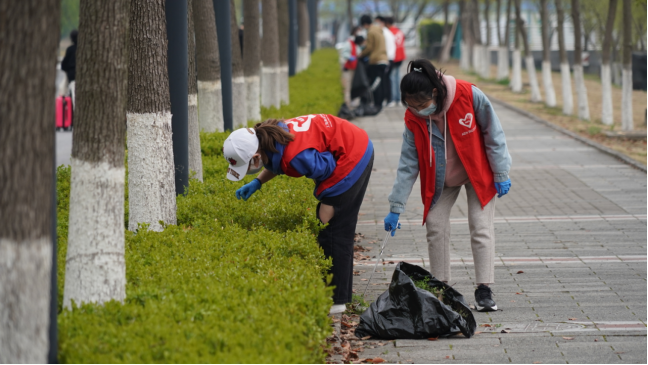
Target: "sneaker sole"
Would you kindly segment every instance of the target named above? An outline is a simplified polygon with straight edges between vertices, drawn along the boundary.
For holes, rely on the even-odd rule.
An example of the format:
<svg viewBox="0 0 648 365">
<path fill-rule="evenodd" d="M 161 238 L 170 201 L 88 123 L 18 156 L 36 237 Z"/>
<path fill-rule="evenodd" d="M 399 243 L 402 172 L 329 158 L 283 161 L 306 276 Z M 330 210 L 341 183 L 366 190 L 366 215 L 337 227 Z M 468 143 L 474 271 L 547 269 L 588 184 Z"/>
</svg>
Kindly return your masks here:
<svg viewBox="0 0 648 365">
<path fill-rule="evenodd" d="M 492 307 L 480 307 L 479 305 L 475 304 L 476 310 L 480 312 L 497 311 L 497 305 L 496 305 Z"/>
</svg>

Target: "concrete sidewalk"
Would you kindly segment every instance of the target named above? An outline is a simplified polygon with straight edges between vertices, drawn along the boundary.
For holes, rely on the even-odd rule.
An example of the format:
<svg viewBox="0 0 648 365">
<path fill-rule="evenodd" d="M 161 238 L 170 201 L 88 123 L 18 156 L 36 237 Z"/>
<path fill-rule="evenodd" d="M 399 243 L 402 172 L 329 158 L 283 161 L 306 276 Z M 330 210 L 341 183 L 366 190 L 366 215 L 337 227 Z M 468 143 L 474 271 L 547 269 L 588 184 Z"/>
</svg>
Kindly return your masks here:
<svg viewBox="0 0 648 365">
<path fill-rule="evenodd" d="M 597 150 L 499 105 L 494 105 L 504 127 L 513 161 L 511 193 L 496 201 L 496 283 L 492 286 L 499 311 L 488 313 L 474 312 L 481 333 L 470 339 L 455 337 L 436 340 L 397 340 L 381 347 L 365 349 L 360 358 L 380 357 L 392 363 L 434 363 L 438 362 L 483 363 L 646 363 L 646 174 L 616 160 Z M 375 164 L 356 231 L 366 235 L 361 245 L 372 249 L 366 253 L 373 259 L 357 262 L 353 288 L 362 295 L 384 234 L 382 221 L 389 210 L 388 196 L 395 178 L 402 140 L 404 107 L 387 109 L 378 116 L 357 119 L 353 122 L 367 131 L 375 146 Z M 386 264 L 379 267 L 366 294 L 369 302 L 387 289 L 395 264 L 403 260 L 428 268 L 428 256 L 425 228 L 421 226 L 423 210 L 417 181 L 401 220 L 403 227 L 389 242 L 384 256 Z M 467 220 L 465 189 L 452 210 L 452 284 L 474 304 L 474 271 Z"/>
</svg>

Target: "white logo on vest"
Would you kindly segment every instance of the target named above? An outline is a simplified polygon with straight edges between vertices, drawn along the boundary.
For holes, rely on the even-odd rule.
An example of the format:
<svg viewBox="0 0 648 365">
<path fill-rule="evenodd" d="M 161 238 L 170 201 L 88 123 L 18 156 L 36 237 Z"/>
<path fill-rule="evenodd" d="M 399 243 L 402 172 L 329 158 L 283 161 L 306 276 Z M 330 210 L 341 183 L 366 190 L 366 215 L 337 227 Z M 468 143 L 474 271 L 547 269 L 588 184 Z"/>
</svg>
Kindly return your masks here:
<svg viewBox="0 0 648 365">
<path fill-rule="evenodd" d="M 467 113 L 465 117 L 463 119 L 459 119 L 459 124 L 460 124 L 468 128 L 471 128 L 473 123 L 473 116 L 471 113 Z"/>
</svg>

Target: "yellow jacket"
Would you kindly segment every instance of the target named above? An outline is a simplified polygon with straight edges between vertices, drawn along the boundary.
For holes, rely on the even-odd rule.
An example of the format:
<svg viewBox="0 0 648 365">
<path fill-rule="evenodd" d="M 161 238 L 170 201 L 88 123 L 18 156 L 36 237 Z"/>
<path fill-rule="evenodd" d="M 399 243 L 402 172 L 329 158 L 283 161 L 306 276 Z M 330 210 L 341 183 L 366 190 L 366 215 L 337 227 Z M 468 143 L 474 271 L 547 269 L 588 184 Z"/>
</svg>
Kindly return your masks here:
<svg viewBox="0 0 648 365">
<path fill-rule="evenodd" d="M 381 27 L 375 25 L 371 25 L 367 31 L 367 36 L 365 49 L 361 53 L 358 58 L 369 57 L 369 65 L 382 64 L 388 64 L 388 58 L 386 50 L 386 45 L 385 41 Z"/>
</svg>

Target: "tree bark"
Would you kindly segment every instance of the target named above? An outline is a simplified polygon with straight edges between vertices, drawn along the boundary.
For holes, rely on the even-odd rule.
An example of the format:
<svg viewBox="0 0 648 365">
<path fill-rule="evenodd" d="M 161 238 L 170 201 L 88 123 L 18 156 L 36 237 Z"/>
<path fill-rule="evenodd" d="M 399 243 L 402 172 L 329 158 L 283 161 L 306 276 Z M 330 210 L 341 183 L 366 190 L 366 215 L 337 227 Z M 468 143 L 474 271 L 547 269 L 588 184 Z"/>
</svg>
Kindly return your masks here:
<svg viewBox="0 0 648 365">
<path fill-rule="evenodd" d="M 460 45 L 460 49 L 461 53 L 460 58 L 460 63 L 461 69 L 465 71 L 469 71 L 471 67 L 471 54 L 473 42 L 470 27 L 470 3 L 466 3 L 466 0 L 460 0 L 459 3 L 460 19 L 462 30 L 463 39 Z"/>
<path fill-rule="evenodd" d="M 632 13 L 632 8 L 631 0 L 623 0 L 623 58 L 622 81 L 622 127 L 624 131 L 631 131 L 634 129 L 633 122 L 633 112 L 632 95 L 633 91 L 632 68 L 632 52 L 633 48 L 632 43 L 632 28 L 633 24 Z"/>
<path fill-rule="evenodd" d="M 479 16 L 479 5 L 477 0 L 472 0 L 472 3 L 470 7 L 470 22 L 469 22 L 472 35 L 472 50 L 471 54 L 472 58 L 472 65 L 473 71 L 480 75 L 481 71 L 481 63 L 483 55 L 481 45 L 481 38 Z"/>
<path fill-rule="evenodd" d="M 300 72 L 308 67 L 309 63 L 310 50 L 309 31 L 309 16 L 307 6 L 307 0 L 297 0 L 298 20 L 298 49 L 297 72 Z"/>
<path fill-rule="evenodd" d="M 260 106 L 260 28 L 259 0 L 243 0 L 244 23 L 245 22 L 243 59 L 244 65 L 244 73 L 246 85 L 247 109 L 247 119 L 253 121 L 261 121 Z"/>
<path fill-rule="evenodd" d="M 506 18 L 505 16 L 506 21 L 505 28 L 504 37 L 500 39 L 499 47 L 498 52 L 498 63 L 497 80 L 504 80 L 509 78 L 509 29 L 511 4 L 512 0 L 507 0 Z M 500 36 L 499 25 L 499 8 L 498 11 L 498 37 Z M 519 57 L 519 48 L 515 47 L 518 52 L 518 59 Z"/>
<path fill-rule="evenodd" d="M 583 120 L 590 120 L 589 108 L 587 96 L 587 90 L 584 83 L 582 60 L 582 40 L 580 10 L 580 0 L 572 0 L 572 17 L 574 29 L 574 67 L 573 65 L 575 86 L 577 93 L 578 113 L 578 117 Z"/>
<path fill-rule="evenodd" d="M 280 108 L 279 77 L 279 47 L 278 32 L 277 11 L 277 0 L 264 0 L 262 6 L 262 20 L 263 33 L 261 58 L 263 63 L 261 74 L 261 98 L 262 106 L 267 108 L 272 107 Z"/>
<path fill-rule="evenodd" d="M 482 50 L 483 54 L 482 73 L 482 77 L 486 79 L 490 79 L 491 69 L 491 65 L 490 48 L 489 50 L 491 34 L 489 15 L 490 11 L 490 0 L 484 0 L 484 13 L 486 32 L 486 38 Z"/>
<path fill-rule="evenodd" d="M 196 63 L 196 54 L 195 31 L 193 16 L 193 0 L 188 0 L 187 12 L 188 16 L 188 144 L 190 177 L 203 182 L 203 175 L 200 142 L 200 129 L 198 117 L 198 93 Z"/>
<path fill-rule="evenodd" d="M 603 44 L 602 55 L 601 77 L 602 87 L 602 123 L 606 125 L 613 125 L 613 114 L 611 76 L 610 61 L 612 41 L 612 35 L 617 6 L 617 0 L 609 0 L 608 16 L 607 18 Z"/>
<path fill-rule="evenodd" d="M 233 106 L 233 128 L 244 127 L 247 125 L 247 115 L 246 88 L 243 65 L 242 55 L 239 38 L 239 29 L 236 14 L 236 7 L 233 0 L 230 0 L 230 16 L 232 64 L 232 84 Z"/>
<path fill-rule="evenodd" d="M 551 63 L 550 58 L 550 48 L 549 25 L 549 17 L 547 5 L 547 0 L 540 0 L 541 12 L 541 21 L 542 37 L 543 51 L 542 74 L 543 86 L 545 93 L 546 105 L 550 107 L 554 107 L 557 105 L 555 92 L 552 79 Z"/>
<path fill-rule="evenodd" d="M 219 50 L 216 30 L 214 9 L 212 0 L 193 0 L 193 8 L 196 44 L 197 81 L 198 89 L 198 112 L 200 129 L 207 132 L 224 131 L 222 95 Z"/>
<path fill-rule="evenodd" d="M 556 11 L 557 15 L 557 26 L 560 60 L 561 76 L 563 103 L 563 114 L 568 115 L 573 115 L 573 99 L 571 81 L 570 68 L 566 52 L 564 32 L 564 11 L 562 5 L 562 0 L 555 0 Z"/>
<path fill-rule="evenodd" d="M 348 0 L 346 1 L 347 5 L 347 16 L 349 24 L 349 32 L 353 29 L 354 23 L 353 13 L 352 8 L 352 0 Z"/>
<path fill-rule="evenodd" d="M 279 38 L 279 63 L 280 67 L 279 72 L 279 78 L 280 100 L 282 103 L 289 104 L 289 84 L 288 82 L 289 78 L 288 69 L 289 43 L 288 45 L 289 37 L 289 12 L 288 1 L 277 1 L 277 7 L 278 17 L 277 15 Z"/>
<path fill-rule="evenodd" d="M 149 224 L 149 230 L 162 231 L 163 227 L 159 222 L 167 224 L 176 224 L 176 204 L 175 183 L 168 70 L 167 63 L 167 42 L 165 8 L 165 0 L 131 0 L 130 62 L 129 60 L 127 131 L 129 177 L 128 181 L 129 193 L 129 230 L 136 231 L 140 223 Z"/>
<path fill-rule="evenodd" d="M 496 0 L 496 30 L 498 42 L 499 47 L 500 46 L 504 45 L 503 44 L 502 36 L 500 31 L 501 11 L 501 0 Z"/>
<path fill-rule="evenodd" d="M 531 102 L 539 102 L 542 100 L 536 75 L 535 63 L 532 55 L 530 49 L 528 42 L 526 31 L 524 27 L 524 22 L 521 17 L 521 0 L 515 0 L 516 6 L 516 19 L 517 27 L 519 34 L 523 41 L 524 50 L 525 56 L 525 63 L 528 75 L 530 82 L 531 92 L 531 96 L 530 98 Z"/>
<path fill-rule="evenodd" d="M 48 340 L 52 258 L 52 223 L 55 138 L 53 125 L 56 71 L 54 67 L 58 46 L 60 1 L 55 0 L 0 1 L 0 13 L 3 19 L 0 29 L 0 108 L 2 115 L 0 125 L 0 214 L 0 304 L 0 363 L 47 363 L 50 344 Z"/>
</svg>

